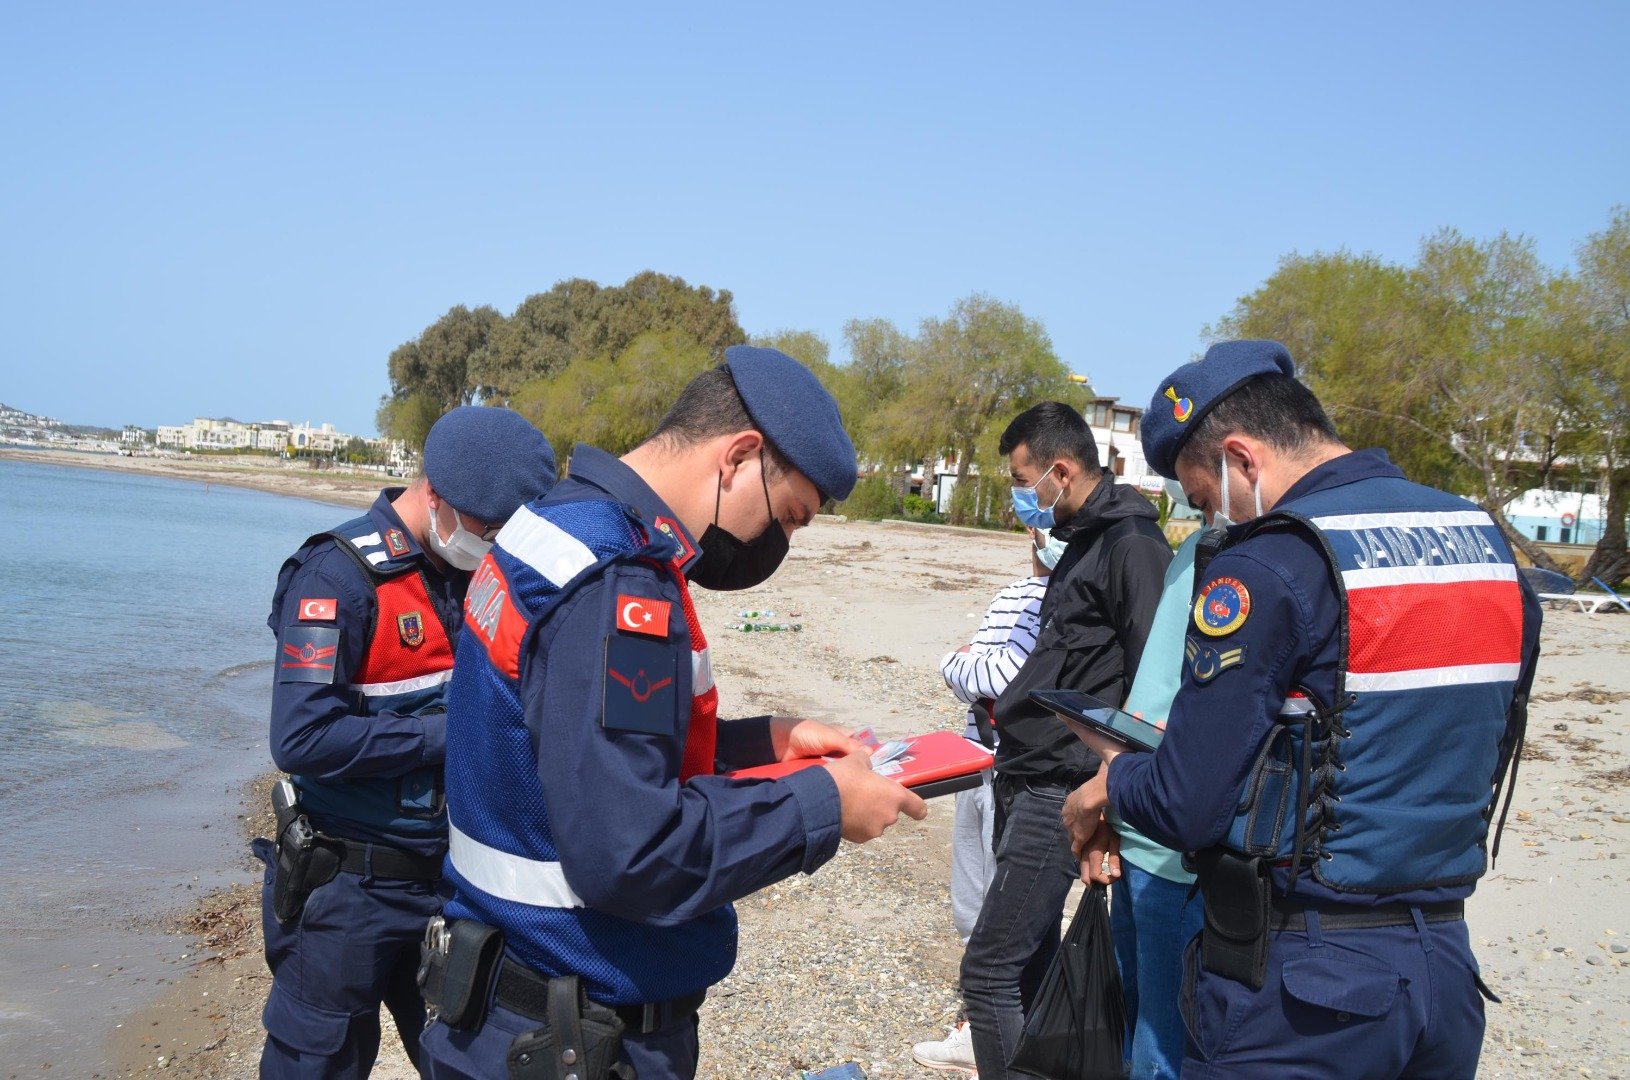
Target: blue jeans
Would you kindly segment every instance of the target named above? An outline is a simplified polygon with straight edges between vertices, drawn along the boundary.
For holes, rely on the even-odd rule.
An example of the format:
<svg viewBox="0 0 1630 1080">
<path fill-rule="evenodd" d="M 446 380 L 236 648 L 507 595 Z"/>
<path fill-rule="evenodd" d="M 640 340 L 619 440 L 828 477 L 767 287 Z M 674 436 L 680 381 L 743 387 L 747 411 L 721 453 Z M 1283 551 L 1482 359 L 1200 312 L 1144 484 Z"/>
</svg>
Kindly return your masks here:
<svg viewBox="0 0 1630 1080">
<path fill-rule="evenodd" d="M 1131 1080 L 1177 1080 L 1186 1041 L 1178 1003 L 1184 947 L 1202 928 L 1203 906 L 1199 896 L 1185 903 L 1190 887 L 1147 872 L 1122 858 L 1122 878 L 1113 885 L 1110 919 L 1129 1027 L 1127 1046 Z"/>
<path fill-rule="evenodd" d="M 997 776 L 993 787 L 999 828 L 996 841 L 994 874 L 963 957 L 960 983 L 968 1016 L 978 1074 L 981 1080 L 1001 1080 L 1012 1075 L 1006 1068 L 1022 1034 L 1026 1013 L 1059 944 L 1063 905 L 1079 872 L 1060 816 L 1067 792 L 1062 786 L 1031 785 Z"/>
</svg>

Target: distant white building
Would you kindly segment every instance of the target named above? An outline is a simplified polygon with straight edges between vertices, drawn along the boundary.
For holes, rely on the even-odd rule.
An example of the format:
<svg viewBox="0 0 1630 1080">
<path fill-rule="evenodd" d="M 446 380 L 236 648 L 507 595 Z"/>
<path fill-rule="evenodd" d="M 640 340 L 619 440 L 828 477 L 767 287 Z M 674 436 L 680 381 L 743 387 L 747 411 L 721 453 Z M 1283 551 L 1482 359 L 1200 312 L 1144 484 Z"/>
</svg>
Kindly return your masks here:
<svg viewBox="0 0 1630 1080">
<path fill-rule="evenodd" d="M 1519 533 L 1539 542 L 1592 545 L 1598 543 L 1606 529 L 1605 500 L 1599 494 L 1538 489 L 1531 489 L 1514 498 L 1505 508 L 1505 517 Z"/>
<path fill-rule="evenodd" d="M 1148 467 L 1142 448 L 1140 431 L 1143 409 L 1120 403 L 1117 397 L 1097 397 L 1083 412 L 1097 444 L 1101 461 L 1121 482 L 1133 485 L 1152 497 L 1162 490 L 1164 479 Z"/>
</svg>

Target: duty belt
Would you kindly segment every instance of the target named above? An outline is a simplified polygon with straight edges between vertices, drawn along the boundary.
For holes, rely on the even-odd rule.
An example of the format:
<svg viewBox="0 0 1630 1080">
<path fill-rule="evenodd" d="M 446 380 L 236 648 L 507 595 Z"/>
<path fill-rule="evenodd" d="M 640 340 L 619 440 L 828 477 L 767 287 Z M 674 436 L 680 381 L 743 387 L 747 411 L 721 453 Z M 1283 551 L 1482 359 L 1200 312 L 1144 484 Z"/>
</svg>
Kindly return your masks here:
<svg viewBox="0 0 1630 1080">
<path fill-rule="evenodd" d="M 548 978 L 506 956 L 502 962 L 494 999 L 500 1005 L 535 1021 L 548 1022 Z M 706 990 L 691 995 L 662 1002 L 623 1006 L 606 1006 L 617 1014 L 630 1034 L 647 1034 L 661 1030 L 696 1011 L 706 999 Z"/>
<path fill-rule="evenodd" d="M 324 841 L 342 848 L 339 871 L 383 879 L 434 882 L 442 877 L 442 858 L 427 856 L 376 842 L 367 842 L 324 836 Z"/>
<path fill-rule="evenodd" d="M 1414 923 L 1414 911 L 1418 910 L 1425 922 L 1452 922 L 1464 919 L 1464 901 L 1447 901 L 1414 905 L 1398 903 L 1362 908 L 1351 905 L 1321 905 L 1299 904 L 1280 898 L 1274 898 L 1269 922 L 1269 931 L 1305 931 L 1307 921 L 1305 915 L 1308 910 L 1316 911 L 1320 930 L 1363 929 L 1410 925 Z"/>
</svg>

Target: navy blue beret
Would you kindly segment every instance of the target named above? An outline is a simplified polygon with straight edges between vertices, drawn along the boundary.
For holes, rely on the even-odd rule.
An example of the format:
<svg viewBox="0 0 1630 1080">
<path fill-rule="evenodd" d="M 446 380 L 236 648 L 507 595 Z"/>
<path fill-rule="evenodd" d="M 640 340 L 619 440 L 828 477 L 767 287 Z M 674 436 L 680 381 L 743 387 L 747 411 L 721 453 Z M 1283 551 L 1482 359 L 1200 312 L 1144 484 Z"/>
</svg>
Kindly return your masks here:
<svg viewBox="0 0 1630 1080">
<path fill-rule="evenodd" d="M 1141 424 L 1141 439 L 1147 464 L 1164 477 L 1175 478 L 1175 462 L 1189 436 L 1215 405 L 1255 376 L 1276 373 L 1295 376 L 1294 362 L 1284 345 L 1271 340 L 1234 340 L 1212 345 L 1201 360 L 1183 365 L 1160 383 Z"/>
<path fill-rule="evenodd" d="M 542 433 L 521 415 L 507 408 L 461 405 L 439 418 L 430 430 L 424 445 L 424 472 L 435 492 L 459 511 L 489 525 L 503 524 L 522 505 L 544 495 L 556 484 L 556 461 L 549 443 Z"/>
<path fill-rule="evenodd" d="M 856 482 L 858 470 L 856 451 L 842 423 L 835 399 L 806 366 L 776 349 L 735 345 L 726 350 L 725 365 L 755 426 L 792 465 L 816 486 L 824 498 L 842 500 L 850 494 Z"/>
</svg>

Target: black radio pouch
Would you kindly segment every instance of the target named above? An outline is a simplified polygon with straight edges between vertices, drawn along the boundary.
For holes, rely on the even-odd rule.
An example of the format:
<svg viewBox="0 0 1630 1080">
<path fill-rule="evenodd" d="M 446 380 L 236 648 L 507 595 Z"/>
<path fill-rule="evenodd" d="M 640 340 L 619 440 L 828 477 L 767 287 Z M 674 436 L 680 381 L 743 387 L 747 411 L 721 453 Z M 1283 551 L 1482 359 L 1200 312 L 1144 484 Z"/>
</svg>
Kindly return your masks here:
<svg viewBox="0 0 1630 1080">
<path fill-rule="evenodd" d="M 1240 982 L 1252 990 L 1260 990 L 1265 979 L 1271 897 L 1270 883 L 1261 858 L 1243 858 L 1217 847 L 1194 853 L 1190 859 L 1204 905 L 1204 926 L 1201 942 L 1201 966 L 1207 971 Z"/>
<path fill-rule="evenodd" d="M 483 1024 L 504 943 L 501 930 L 475 920 L 463 919 L 446 923 L 446 951 L 425 957 L 421 989 L 426 1000 L 436 1011 L 437 1019 L 458 1030 L 475 1030 Z"/>
<path fill-rule="evenodd" d="M 619 1061 L 624 1023 L 614 1010 L 586 998 L 576 976 L 550 978 L 547 985 L 548 1024 L 515 1037 L 506 1056 L 509 1080 L 638 1080 L 633 1068 Z"/>
</svg>

